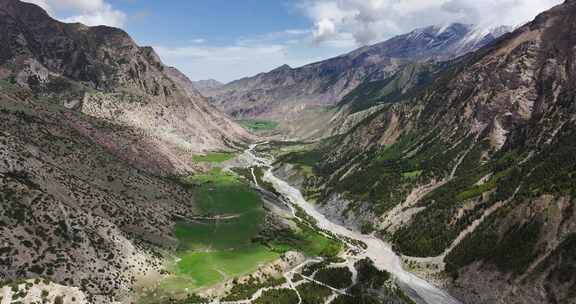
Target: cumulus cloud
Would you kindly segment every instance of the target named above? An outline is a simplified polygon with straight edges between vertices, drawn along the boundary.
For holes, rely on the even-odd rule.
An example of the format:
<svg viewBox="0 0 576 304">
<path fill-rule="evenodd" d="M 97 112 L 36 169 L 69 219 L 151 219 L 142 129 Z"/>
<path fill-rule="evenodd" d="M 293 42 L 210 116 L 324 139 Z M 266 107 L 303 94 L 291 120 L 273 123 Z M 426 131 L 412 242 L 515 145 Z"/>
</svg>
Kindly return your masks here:
<svg viewBox="0 0 576 304">
<path fill-rule="evenodd" d="M 118 10 L 113 9 L 109 4 L 104 4 L 102 7 L 96 10 L 89 11 L 85 11 L 84 13 L 66 18 L 61 21 L 68 22 L 79 22 L 90 26 L 101 25 L 106 25 L 114 27 L 120 27 L 120 28 L 124 26 L 127 18 L 126 14 Z"/>
<path fill-rule="evenodd" d="M 111 4 L 108 3 L 103 0 L 25 0 L 28 2 L 36 4 L 45 9 L 48 13 L 64 22 L 79 22 L 90 26 L 101 25 L 106 25 L 116 27 L 124 27 L 128 16 L 122 11 L 114 9 Z M 62 15 L 66 15 L 66 17 L 61 17 Z"/>
<path fill-rule="evenodd" d="M 51 8 L 47 1 L 48 0 L 26 0 L 22 2 L 26 2 L 38 5 L 39 6 L 45 10 L 49 12 L 51 11 Z"/>
<path fill-rule="evenodd" d="M 440 25 L 455 22 L 474 24 L 482 28 L 487 28 L 502 25 L 519 25 L 532 19 L 539 13 L 553 6 L 562 2 L 562 0 L 300 0 L 298 6 L 311 20 L 314 24 L 313 38 L 319 43 L 323 43 L 351 39 L 360 46 L 384 39 L 396 34 L 407 32 L 415 28 L 431 25 Z"/>
</svg>

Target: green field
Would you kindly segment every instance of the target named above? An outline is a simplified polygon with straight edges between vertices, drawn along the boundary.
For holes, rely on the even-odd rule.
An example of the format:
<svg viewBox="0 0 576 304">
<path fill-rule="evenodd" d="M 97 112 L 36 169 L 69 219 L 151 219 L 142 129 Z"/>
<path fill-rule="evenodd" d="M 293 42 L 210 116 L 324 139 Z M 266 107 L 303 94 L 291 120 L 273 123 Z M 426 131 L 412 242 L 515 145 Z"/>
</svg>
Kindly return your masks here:
<svg viewBox="0 0 576 304">
<path fill-rule="evenodd" d="M 158 303 L 175 296 L 190 294 L 196 290 L 214 285 L 229 279 L 254 272 L 258 266 L 278 259 L 283 252 L 295 249 L 302 251 L 311 256 L 323 255 L 332 256 L 338 253 L 341 248 L 340 244 L 321 235 L 303 223 L 298 231 L 285 231 L 286 235 L 267 242 L 261 241 L 265 212 L 262 201 L 258 194 L 250 188 L 248 183 L 235 174 L 223 172 L 219 167 L 208 172 L 181 179 L 180 182 L 194 190 L 194 200 L 200 211 L 197 218 L 178 222 L 174 229 L 174 233 L 179 242 L 175 258 L 169 262 L 168 269 L 172 275 L 162 281 L 154 291 L 143 294 L 140 303 Z M 214 219 L 215 216 L 225 217 L 225 219 Z"/>
<path fill-rule="evenodd" d="M 164 283 L 184 282 L 188 288 L 196 288 L 213 285 L 227 279 L 239 276 L 255 271 L 260 264 L 270 262 L 278 258 L 280 256 L 263 246 L 254 245 L 236 249 L 226 250 L 220 250 L 204 252 L 198 252 L 190 251 L 180 254 L 181 260 L 175 264 L 175 272 L 177 276 L 175 281 L 169 281 Z"/>
<path fill-rule="evenodd" d="M 250 131 L 257 132 L 270 131 L 275 130 L 278 126 L 279 124 L 277 122 L 264 120 L 239 120 L 238 122 L 241 126 Z"/>
<path fill-rule="evenodd" d="M 193 156 L 193 161 L 196 162 L 220 163 L 231 159 L 234 158 L 234 153 L 226 152 L 214 152 L 203 155 L 197 155 Z"/>
<path fill-rule="evenodd" d="M 172 275 L 160 282 L 159 286 L 153 291 L 142 295 L 141 303 L 161 303 L 173 297 L 186 295 L 204 287 L 209 287 L 229 279 L 247 274 L 255 271 L 258 266 L 276 260 L 281 254 L 257 242 L 253 242 L 253 238 L 258 234 L 265 215 L 261 199 L 248 185 L 235 175 L 224 172 L 217 168 L 206 173 L 179 180 L 180 182 L 194 189 L 194 200 L 201 212 L 198 217 L 210 218 L 181 221 L 175 226 L 174 233 L 179 241 L 179 245 L 175 259 L 169 262 L 168 269 Z M 227 219 L 214 220 L 213 216 L 223 216 Z"/>
<path fill-rule="evenodd" d="M 279 257 L 279 255 L 259 244 L 252 242 L 252 238 L 257 235 L 264 218 L 264 212 L 261 199 L 248 185 L 239 180 L 237 176 L 215 169 L 207 173 L 190 177 L 187 182 L 196 185 L 195 202 L 207 217 L 218 215 L 234 217 L 230 219 L 215 221 L 181 222 L 175 227 L 175 234 L 180 242 L 179 255 L 180 260 L 176 265 L 176 273 L 180 276 L 188 276 L 194 288 L 208 286 L 226 279 L 254 271 L 259 264 L 269 262 Z"/>
</svg>

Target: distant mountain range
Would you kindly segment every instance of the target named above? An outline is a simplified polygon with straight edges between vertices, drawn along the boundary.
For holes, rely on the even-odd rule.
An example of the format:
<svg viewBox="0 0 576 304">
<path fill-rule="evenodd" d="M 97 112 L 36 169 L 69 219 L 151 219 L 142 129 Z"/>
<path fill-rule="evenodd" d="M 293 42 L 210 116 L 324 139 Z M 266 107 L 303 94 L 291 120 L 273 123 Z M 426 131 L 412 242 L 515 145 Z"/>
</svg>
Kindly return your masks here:
<svg viewBox="0 0 576 304">
<path fill-rule="evenodd" d="M 209 96 L 215 105 L 235 118 L 263 118 L 292 121 L 300 116 L 310 107 L 336 105 L 348 94 L 362 83 L 383 80 L 396 73 L 403 68 L 415 62 L 445 61 L 475 50 L 488 44 L 511 29 L 507 27 L 499 27 L 489 31 L 481 31 L 470 25 L 456 23 L 444 27 L 432 26 L 415 30 L 374 45 L 363 47 L 347 54 L 298 68 L 294 68 L 284 65 L 269 72 L 231 82 L 223 86 L 197 87 L 204 95 Z"/>
<path fill-rule="evenodd" d="M 167 273 L 166 257 L 180 246 L 174 232 L 175 224 L 200 212 L 193 196 L 199 184 L 182 184 L 179 177 L 210 169 L 193 161 L 192 153 L 236 151 L 262 139 L 248 133 L 232 119 L 258 118 L 279 121 L 283 133 L 258 146 L 254 153 L 275 153 L 274 174 L 297 186 L 318 211 L 331 220 L 390 242 L 402 259 L 402 267 L 447 290 L 465 304 L 519 303 L 542 304 L 573 304 L 576 297 L 576 34 L 576 0 L 571 0 L 537 16 L 534 21 L 513 30 L 503 27 L 484 32 L 465 24 L 426 27 L 344 55 L 297 68 L 284 65 L 269 72 L 223 84 L 213 81 L 193 82 L 176 68 L 165 66 L 152 48 L 138 46 L 124 30 L 103 26 L 92 27 L 57 22 L 38 6 L 16 0 L 0 0 L 0 286 L 9 299 L 23 298 L 8 284 L 31 278 L 24 285 L 51 286 L 50 298 L 57 292 L 68 296 L 65 303 L 132 303 L 140 280 L 155 284 Z M 386 281 L 374 270 L 349 275 L 365 284 L 361 290 L 377 294 Z M 266 216 L 261 220 L 291 241 L 300 242 L 288 223 Z M 259 170 L 244 170 L 264 188 L 271 190 Z M 232 283 L 245 298 L 245 290 L 255 287 L 251 276 L 243 285 Z M 308 239 L 308 226 L 303 222 L 294 226 Z M 282 136 L 307 140 L 288 143 L 274 141 Z M 313 278 L 323 263 L 308 268 Z M 273 202 L 275 193 L 259 189 Z M 359 299 L 339 296 L 340 303 Z M 282 209 L 279 205 L 265 204 L 266 209 Z M 188 281 L 177 287 L 187 290 Z"/>
<path fill-rule="evenodd" d="M 211 79 L 207 80 L 193 81 L 193 86 L 202 92 L 206 92 L 208 90 L 216 89 L 224 85 L 224 84 L 218 81 L 213 79 Z"/>
</svg>

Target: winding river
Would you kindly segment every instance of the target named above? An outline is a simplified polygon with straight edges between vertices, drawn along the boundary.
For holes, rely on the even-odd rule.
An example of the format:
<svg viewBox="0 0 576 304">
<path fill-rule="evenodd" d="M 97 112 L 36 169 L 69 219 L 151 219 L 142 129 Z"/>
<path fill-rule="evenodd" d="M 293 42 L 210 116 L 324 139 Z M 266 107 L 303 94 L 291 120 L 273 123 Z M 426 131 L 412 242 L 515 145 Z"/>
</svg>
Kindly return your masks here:
<svg viewBox="0 0 576 304">
<path fill-rule="evenodd" d="M 277 191 L 286 199 L 293 204 L 298 206 L 317 221 L 317 226 L 336 235 L 360 241 L 366 244 L 367 248 L 362 250 L 359 256 L 361 258 L 370 258 L 378 269 L 387 271 L 395 276 L 400 287 L 414 300 L 420 304 L 460 304 L 460 302 L 441 289 L 411 273 L 403 269 L 400 257 L 393 252 L 390 245 L 375 236 L 362 234 L 335 223 L 329 220 L 309 203 L 304 198 L 300 191 L 274 175 L 272 168 L 273 159 L 260 157 L 253 152 L 257 145 L 253 145 L 243 153 L 244 158 L 254 166 L 263 166 L 269 168 L 265 173 L 263 179 L 271 183 Z"/>
</svg>

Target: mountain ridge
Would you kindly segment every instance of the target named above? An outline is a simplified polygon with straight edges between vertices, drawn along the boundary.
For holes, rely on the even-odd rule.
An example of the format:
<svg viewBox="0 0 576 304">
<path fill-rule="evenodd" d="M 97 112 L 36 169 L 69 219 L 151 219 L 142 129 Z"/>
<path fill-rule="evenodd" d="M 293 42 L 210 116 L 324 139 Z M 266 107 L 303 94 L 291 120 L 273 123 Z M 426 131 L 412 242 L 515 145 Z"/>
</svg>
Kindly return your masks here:
<svg viewBox="0 0 576 304">
<path fill-rule="evenodd" d="M 576 127 L 576 92 L 573 81 L 576 76 L 574 22 L 576 2 L 569 1 L 539 15 L 531 22 L 485 47 L 458 60 L 413 94 L 407 94 L 392 103 L 382 104 L 343 133 L 324 140 L 312 151 L 289 154 L 284 161 L 297 164 L 311 158 L 318 161 L 313 170 L 298 173 L 297 166 L 281 166 L 276 170 L 302 176 L 302 190 L 331 219 L 365 231 L 373 231 L 392 242 L 406 265 L 426 278 L 437 279 L 464 303 L 569 303 L 573 302 L 576 277 L 561 270 L 575 268 L 576 258 L 567 254 L 567 248 L 573 248 L 576 233 L 575 180 L 576 165 L 574 139 Z"/>
<path fill-rule="evenodd" d="M 174 251 L 179 244 L 173 233 L 176 221 L 199 213 L 192 190 L 181 185 L 176 177 L 206 170 L 206 166 L 195 162 L 192 155 L 209 151 L 235 151 L 255 138 L 208 103 L 179 71 L 166 67 L 152 48 L 138 46 L 124 30 L 104 26 L 90 27 L 78 23 L 68 24 L 54 20 L 39 6 L 14 0 L 0 0 L 0 280 L 2 286 L 28 279 L 27 284 L 57 284 L 56 290 L 50 290 L 50 298 L 72 295 L 89 303 L 134 302 L 138 284 L 163 276 L 164 253 Z M 13 296 L 14 302 L 18 297 L 7 287 L 1 290 Z M 73 301 L 69 296 L 65 303 Z"/>
<path fill-rule="evenodd" d="M 251 137 L 245 130 L 211 107 L 203 96 L 191 92 L 189 88 L 179 88 L 165 71 L 172 71 L 163 65 L 159 57 L 151 47 L 140 47 L 122 30 L 105 26 L 89 27 L 79 24 L 65 24 L 52 19 L 39 7 L 11 0 L 2 1 L 3 20 L 1 24 L 5 31 L 1 38 L 3 43 L 0 47 L 0 60 L 8 74 L 12 68 L 17 83 L 33 90 L 35 95 L 49 95 L 60 103 L 89 115 L 141 129 L 144 135 L 161 141 L 171 148 L 172 159 L 186 170 L 191 169 L 178 150 L 184 150 L 198 153 L 207 150 L 224 150 Z M 188 83 L 178 82 L 182 87 Z M 58 90 L 66 95 L 59 95 Z"/>
<path fill-rule="evenodd" d="M 363 47 L 343 55 L 296 68 L 282 66 L 271 71 L 233 81 L 215 89 L 201 90 L 220 109 L 237 119 L 252 118 L 276 120 L 285 125 L 292 121 L 297 120 L 309 110 L 320 107 L 331 107 L 335 105 L 362 83 L 384 80 L 408 65 L 418 62 L 435 61 L 443 61 L 467 53 L 496 39 L 492 34 L 478 35 L 475 29 L 471 26 L 456 23 L 445 27 L 428 27 L 413 31 L 407 34 L 397 36 L 381 43 Z M 474 35 L 473 39 L 468 35 Z"/>
</svg>

